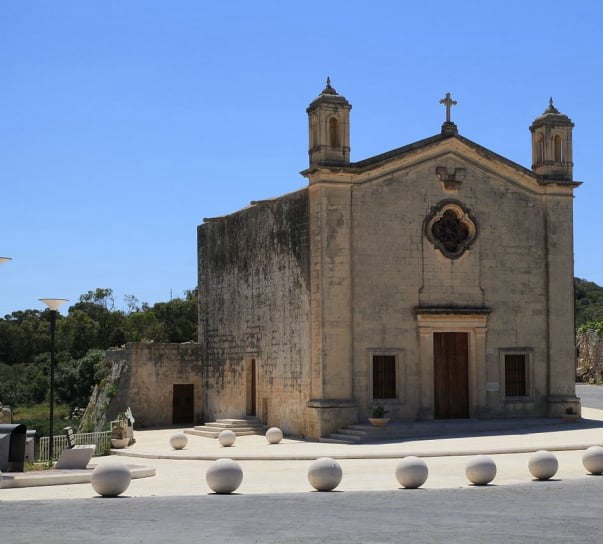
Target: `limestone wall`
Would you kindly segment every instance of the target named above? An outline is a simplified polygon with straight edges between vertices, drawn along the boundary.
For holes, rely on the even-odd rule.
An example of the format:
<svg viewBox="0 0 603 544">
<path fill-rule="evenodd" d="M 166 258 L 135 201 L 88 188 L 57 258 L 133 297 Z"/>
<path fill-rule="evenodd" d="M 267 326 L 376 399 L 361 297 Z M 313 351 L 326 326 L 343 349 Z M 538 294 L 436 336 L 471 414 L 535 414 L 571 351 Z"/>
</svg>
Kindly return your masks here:
<svg viewBox="0 0 603 544">
<path fill-rule="evenodd" d="M 109 403 L 107 420 L 114 419 L 116 415 L 130 407 L 136 420 L 135 427 L 171 425 L 173 421 L 173 392 L 175 384 L 194 384 L 194 423 L 203 422 L 201 376 L 201 365 L 199 344 L 194 343 L 172 344 L 136 343 L 128 343 L 124 349 L 111 350 L 107 352 L 107 358 L 114 362 L 120 362 L 123 368 L 119 382 Z"/>
<path fill-rule="evenodd" d="M 585 382 L 592 383 L 600 383 L 603 379 L 603 334 L 594 330 L 588 330 L 578 333 L 577 338 L 578 364 L 578 368 L 577 372 L 580 379 Z"/>
<path fill-rule="evenodd" d="M 306 189 L 275 200 L 262 202 L 219 220 L 209 221 L 198 228 L 200 315 L 200 342 L 203 362 L 205 415 L 209 419 L 240 417 L 254 413 L 266 424 L 280 426 L 285 433 L 304 435 L 304 408 L 310 397 L 309 274 L 308 198 Z"/>
<path fill-rule="evenodd" d="M 361 418 L 368 416 L 371 406 L 371 354 L 376 352 L 397 354 L 399 364 L 399 398 L 389 406 L 391 418 L 415 418 L 419 416 L 421 382 L 432 383 L 433 378 L 421 358 L 414 309 L 418 307 L 437 308 L 488 308 L 485 361 L 476 359 L 474 373 L 470 376 L 472 416 L 516 415 L 521 414 L 546 415 L 549 366 L 548 336 L 549 324 L 547 289 L 556 294 L 567 291 L 571 276 L 559 275 L 553 288 L 547 282 L 547 213 L 542 196 L 503 177 L 458 158 L 444 160 L 437 158 L 406 170 L 356 185 L 353 191 L 353 217 L 354 397 L 359 401 Z M 422 226 L 432 207 L 447 199 L 455 199 L 471 212 L 477 225 L 477 237 L 470 250 L 457 259 L 446 258 L 425 236 Z M 530 355 L 530 395 L 519 402 L 507 402 L 503 396 L 504 374 L 502 359 L 506 349 L 525 349 Z M 556 259 L 571 263 L 571 198 L 564 198 L 555 213 L 559 222 L 553 243 L 557 249 Z M 435 175 L 436 167 L 445 163 L 451 171 L 462 168 L 466 174 L 455 190 L 446 190 Z M 573 329 L 561 325 L 556 332 L 564 350 L 573 343 Z M 476 357 L 477 339 L 470 338 L 470 356 Z M 564 372 L 573 363 L 564 359 L 555 371 Z M 563 308 L 571 316 L 574 310 L 569 300 Z"/>
</svg>

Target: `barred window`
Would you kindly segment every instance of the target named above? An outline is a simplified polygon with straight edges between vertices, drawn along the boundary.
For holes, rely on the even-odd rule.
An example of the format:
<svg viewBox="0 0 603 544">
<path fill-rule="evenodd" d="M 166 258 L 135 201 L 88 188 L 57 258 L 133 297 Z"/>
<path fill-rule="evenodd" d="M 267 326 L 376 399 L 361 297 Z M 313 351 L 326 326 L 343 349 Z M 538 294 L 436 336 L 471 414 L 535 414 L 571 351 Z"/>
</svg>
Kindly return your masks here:
<svg viewBox="0 0 603 544">
<path fill-rule="evenodd" d="M 373 358 L 373 399 L 380 399 L 396 398 L 396 360 L 394 355 L 375 355 Z"/>
<path fill-rule="evenodd" d="M 508 397 L 527 396 L 527 354 L 505 354 L 505 395 Z"/>
</svg>

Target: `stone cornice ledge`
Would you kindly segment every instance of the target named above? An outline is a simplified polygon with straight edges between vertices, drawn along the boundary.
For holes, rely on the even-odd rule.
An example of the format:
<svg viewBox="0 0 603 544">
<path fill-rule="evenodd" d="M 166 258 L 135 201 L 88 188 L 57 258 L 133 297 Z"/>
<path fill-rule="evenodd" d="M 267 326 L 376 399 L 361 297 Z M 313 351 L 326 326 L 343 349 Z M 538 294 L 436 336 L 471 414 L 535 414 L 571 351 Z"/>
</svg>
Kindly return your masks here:
<svg viewBox="0 0 603 544">
<path fill-rule="evenodd" d="M 491 313 L 491 309 L 482 307 L 415 307 L 414 310 L 415 315 L 488 315 Z"/>
<path fill-rule="evenodd" d="M 353 400 L 335 399 L 312 399 L 307 402 L 307 407 L 314 408 L 354 408 L 358 406 L 358 402 Z"/>
</svg>

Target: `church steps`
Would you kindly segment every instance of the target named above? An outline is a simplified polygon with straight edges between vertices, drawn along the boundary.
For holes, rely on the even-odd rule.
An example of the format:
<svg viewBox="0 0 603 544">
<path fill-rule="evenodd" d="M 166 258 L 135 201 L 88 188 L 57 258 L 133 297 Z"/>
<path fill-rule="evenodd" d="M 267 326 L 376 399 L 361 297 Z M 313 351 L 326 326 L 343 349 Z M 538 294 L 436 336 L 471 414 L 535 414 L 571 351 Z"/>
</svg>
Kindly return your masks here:
<svg viewBox="0 0 603 544">
<path fill-rule="evenodd" d="M 528 427 L 548 426 L 562 423 L 562 420 L 551 418 L 508 418 L 486 420 L 474 419 L 414 421 L 395 421 L 384 427 L 375 427 L 369 424 L 361 424 L 349 425 L 326 437 L 320 439 L 320 442 L 353 444 L 406 439 L 413 439 L 440 436 L 469 435 L 513 429 L 522 430 Z"/>
<path fill-rule="evenodd" d="M 247 417 L 238 419 L 230 418 L 218 419 L 213 422 L 208 422 L 203 425 L 196 426 L 192 429 L 188 429 L 184 431 L 187 434 L 211 438 L 217 438 L 220 432 L 224 430 L 231 430 L 236 436 L 263 435 L 266 431 L 266 426 L 261 423 L 257 417 L 249 416 Z"/>
</svg>

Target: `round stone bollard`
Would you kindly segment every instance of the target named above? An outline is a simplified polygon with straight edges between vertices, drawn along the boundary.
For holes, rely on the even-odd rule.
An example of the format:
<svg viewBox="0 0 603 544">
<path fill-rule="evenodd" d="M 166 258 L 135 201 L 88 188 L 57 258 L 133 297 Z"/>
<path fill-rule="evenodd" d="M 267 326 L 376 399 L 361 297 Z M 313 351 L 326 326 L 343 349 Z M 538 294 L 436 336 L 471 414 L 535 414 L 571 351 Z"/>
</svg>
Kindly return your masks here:
<svg viewBox="0 0 603 544">
<path fill-rule="evenodd" d="M 219 433 L 218 438 L 219 443 L 224 447 L 228 447 L 232 446 L 235 442 L 236 438 L 236 434 L 231 430 L 225 429 Z"/>
<path fill-rule="evenodd" d="M 241 466 L 230 458 L 221 458 L 211 464 L 206 473 L 206 481 L 211 490 L 218 494 L 228 494 L 233 492 L 241 485 L 243 478 L 243 472 Z"/>
<path fill-rule="evenodd" d="M 186 447 L 188 439 L 185 433 L 181 432 L 177 432 L 170 436 L 169 442 L 171 447 L 176 450 L 180 450 Z"/>
<path fill-rule="evenodd" d="M 269 444 L 277 444 L 283 439 L 283 435 L 282 431 L 278 428 L 277 427 L 273 427 L 269 429 L 268 429 L 265 436 Z"/>
<path fill-rule="evenodd" d="M 415 489 L 424 484 L 428 476 L 428 468 L 426 463 L 420 458 L 413 456 L 408 456 L 399 461 L 395 470 L 395 474 L 398 481 L 404 488 Z"/>
<path fill-rule="evenodd" d="M 309 467 L 307 476 L 310 483 L 317 491 L 330 491 L 336 488 L 339 484 L 341 482 L 343 473 L 340 464 L 332 458 L 324 457 L 315 460 Z"/>
<path fill-rule="evenodd" d="M 553 477 L 556 473 L 558 469 L 558 460 L 554 454 L 545 450 L 539 450 L 531 456 L 528 462 L 528 468 L 531 474 L 538 480 L 547 480 Z"/>
<path fill-rule="evenodd" d="M 496 477 L 497 469 L 495 462 L 488 456 L 484 455 L 478 455 L 471 458 L 467 463 L 465 469 L 465 473 L 468 480 L 475 485 L 487 485 Z"/>
<path fill-rule="evenodd" d="M 115 497 L 123 493 L 128 487 L 131 481 L 131 475 L 130 470 L 123 462 L 115 460 L 110 460 L 100 464 L 93 469 L 91 476 L 91 484 L 94 490 L 100 495 L 104 497 Z"/>
<path fill-rule="evenodd" d="M 598 475 L 603 473 L 603 447 L 599 446 L 591 446 L 585 450 L 583 455 L 582 460 L 583 465 L 587 471 L 594 475 Z"/>
</svg>

